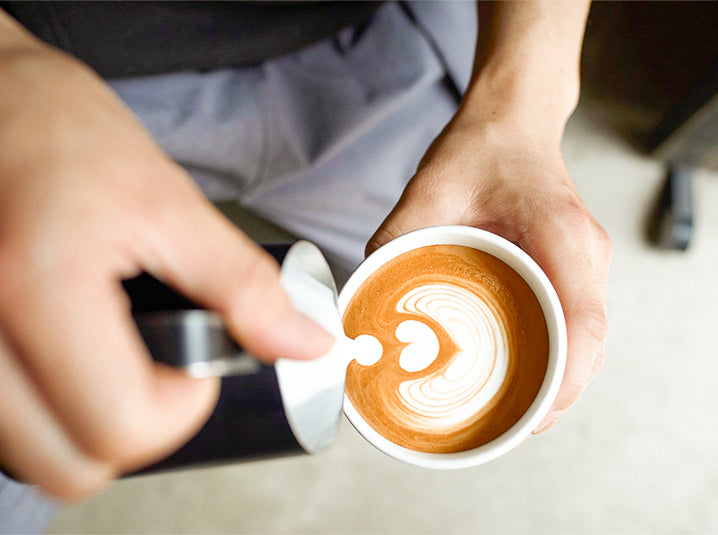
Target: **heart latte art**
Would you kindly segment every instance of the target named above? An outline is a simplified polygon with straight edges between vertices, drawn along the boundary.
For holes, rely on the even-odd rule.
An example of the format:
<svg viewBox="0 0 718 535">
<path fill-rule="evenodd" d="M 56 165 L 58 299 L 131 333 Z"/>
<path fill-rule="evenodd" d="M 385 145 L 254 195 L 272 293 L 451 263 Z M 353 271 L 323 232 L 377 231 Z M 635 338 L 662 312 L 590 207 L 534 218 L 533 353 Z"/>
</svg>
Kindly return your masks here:
<svg viewBox="0 0 718 535">
<path fill-rule="evenodd" d="M 472 449 L 497 437 L 507 430 L 526 412 L 541 386 L 548 362 L 548 331 L 538 300 L 524 280 L 509 266 L 493 256 L 469 247 L 453 245 L 434 245 L 407 252 L 393 259 L 370 276 L 357 291 L 346 308 L 343 319 L 346 335 L 356 340 L 357 358 L 348 367 L 346 389 L 347 395 L 361 416 L 380 434 L 401 446 L 424 452 L 454 452 Z"/>
</svg>

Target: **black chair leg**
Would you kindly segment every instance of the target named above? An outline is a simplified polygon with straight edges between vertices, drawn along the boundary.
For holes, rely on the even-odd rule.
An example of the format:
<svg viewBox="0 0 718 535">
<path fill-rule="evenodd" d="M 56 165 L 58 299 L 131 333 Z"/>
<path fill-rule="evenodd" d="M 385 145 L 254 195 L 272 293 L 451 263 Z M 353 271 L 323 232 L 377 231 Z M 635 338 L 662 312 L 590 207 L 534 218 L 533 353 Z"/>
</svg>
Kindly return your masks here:
<svg viewBox="0 0 718 535">
<path fill-rule="evenodd" d="M 692 170 L 690 166 L 675 163 L 670 165 L 667 177 L 657 202 L 652 211 L 648 224 L 648 237 L 650 242 L 658 248 L 685 251 L 688 247 L 691 241 L 693 226 L 692 175 Z"/>
</svg>

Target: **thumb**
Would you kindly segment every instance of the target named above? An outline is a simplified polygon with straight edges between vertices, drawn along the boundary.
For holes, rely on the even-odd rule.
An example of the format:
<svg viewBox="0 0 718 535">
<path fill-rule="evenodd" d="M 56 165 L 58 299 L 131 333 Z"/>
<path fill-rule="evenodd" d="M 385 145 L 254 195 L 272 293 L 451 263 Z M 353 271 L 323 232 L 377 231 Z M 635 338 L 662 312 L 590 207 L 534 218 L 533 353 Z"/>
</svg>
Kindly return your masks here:
<svg viewBox="0 0 718 535">
<path fill-rule="evenodd" d="M 446 197 L 434 194 L 421 188 L 412 187 L 411 182 L 398 202 L 367 243 L 365 250 L 367 256 L 383 245 L 396 238 L 411 231 L 426 227 L 461 223 L 461 215 L 457 213 L 457 205 L 445 202 Z"/>
</svg>

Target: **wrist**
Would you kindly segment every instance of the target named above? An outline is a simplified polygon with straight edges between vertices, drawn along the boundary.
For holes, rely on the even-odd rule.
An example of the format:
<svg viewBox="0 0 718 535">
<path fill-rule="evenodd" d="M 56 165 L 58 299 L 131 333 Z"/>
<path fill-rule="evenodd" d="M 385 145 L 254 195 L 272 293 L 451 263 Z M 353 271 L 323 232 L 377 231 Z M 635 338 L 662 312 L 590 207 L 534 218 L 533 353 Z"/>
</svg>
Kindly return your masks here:
<svg viewBox="0 0 718 535">
<path fill-rule="evenodd" d="M 544 0 L 527 2 L 480 2 L 478 6 L 479 16 L 479 34 L 472 80 L 463 102 L 461 114 L 483 120 L 498 118 L 510 118 L 526 127 L 536 127 L 560 140 L 566 123 L 578 103 L 580 51 L 588 8 L 588 2 L 575 0 Z"/>
<path fill-rule="evenodd" d="M 486 64 L 475 75 L 465 95 L 458 113 L 462 118 L 473 122 L 492 123 L 496 122 L 511 123 L 517 131 L 535 135 L 546 136 L 548 140 L 560 143 L 567 121 L 577 106 L 580 86 L 578 68 L 572 72 L 558 68 L 554 71 L 538 69 L 516 63 L 496 62 L 496 64 Z"/>
</svg>

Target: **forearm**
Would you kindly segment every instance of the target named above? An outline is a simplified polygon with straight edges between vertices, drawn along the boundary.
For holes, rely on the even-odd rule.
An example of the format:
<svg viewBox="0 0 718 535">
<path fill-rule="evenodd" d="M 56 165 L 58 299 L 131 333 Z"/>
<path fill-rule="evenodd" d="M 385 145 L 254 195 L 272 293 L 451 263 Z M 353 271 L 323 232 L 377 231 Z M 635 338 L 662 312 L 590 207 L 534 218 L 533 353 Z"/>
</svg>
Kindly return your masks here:
<svg viewBox="0 0 718 535">
<path fill-rule="evenodd" d="M 581 0 L 541 1 L 493 2 L 479 2 L 479 32 L 473 76 L 461 109 L 461 115 L 485 120 L 500 115 L 520 115 L 552 125 L 552 132 L 560 137 L 565 123 L 577 104 L 579 93 L 579 70 L 580 54 L 589 2 Z"/>
</svg>

